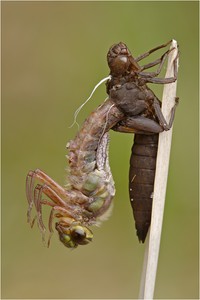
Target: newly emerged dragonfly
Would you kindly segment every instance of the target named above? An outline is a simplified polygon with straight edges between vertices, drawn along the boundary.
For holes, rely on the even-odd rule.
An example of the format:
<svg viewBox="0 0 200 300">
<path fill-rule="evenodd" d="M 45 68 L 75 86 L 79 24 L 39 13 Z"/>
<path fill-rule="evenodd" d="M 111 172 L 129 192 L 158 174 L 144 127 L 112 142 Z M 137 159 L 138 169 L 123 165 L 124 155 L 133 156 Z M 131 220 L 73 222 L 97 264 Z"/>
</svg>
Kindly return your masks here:
<svg viewBox="0 0 200 300">
<path fill-rule="evenodd" d="M 42 206 L 47 205 L 51 207 L 49 219 L 49 231 L 52 235 L 53 231 L 52 225 L 55 217 L 59 221 L 55 223 L 55 227 L 59 234 L 60 240 L 67 248 L 75 248 L 79 245 L 84 245 L 89 243 L 92 239 L 93 235 L 88 226 L 100 224 L 98 223 L 107 218 L 111 206 L 111 202 L 115 192 L 114 184 L 110 170 L 108 159 L 108 136 L 107 132 L 120 120 L 125 116 L 110 100 L 107 100 L 90 115 L 86 120 L 74 140 L 70 141 L 67 146 L 69 152 L 68 157 L 69 166 L 68 183 L 67 188 L 62 187 L 41 170 L 29 171 L 26 181 L 26 189 L 29 206 L 28 211 L 28 222 L 33 226 L 35 219 L 31 220 L 31 210 L 35 205 L 37 222 L 43 237 L 46 231 L 42 216 Z M 45 194 L 51 201 L 42 198 Z M 35 180 L 40 181 L 35 187 Z"/>
<path fill-rule="evenodd" d="M 114 184 L 108 161 L 108 131 L 112 128 L 120 132 L 155 133 L 169 129 L 172 123 L 174 114 L 175 106 L 172 112 L 172 117 L 169 125 L 166 123 L 160 109 L 160 105 L 158 100 L 155 96 L 152 91 L 147 88 L 146 83 L 157 79 L 157 83 L 162 83 L 154 76 L 157 76 L 169 51 L 159 60 L 140 68 L 138 64 L 139 59 L 134 60 L 125 44 L 120 43 L 111 47 L 108 53 L 108 64 L 110 68 L 111 79 L 107 82 L 107 91 L 110 97 L 87 118 L 74 140 L 70 141 L 67 146 L 69 152 L 68 157 L 69 167 L 68 182 L 68 186 L 64 188 L 58 184 L 40 169 L 33 171 L 29 171 L 26 181 L 26 190 L 28 202 L 28 221 L 32 227 L 36 219 L 43 238 L 46 230 L 42 216 L 42 206 L 45 205 L 51 207 L 48 225 L 50 236 L 53 232 L 53 224 L 54 218 L 58 218 L 55 227 L 58 232 L 60 240 L 67 248 L 75 248 L 79 245 L 83 245 L 87 244 L 91 241 L 93 236 L 92 232 L 88 227 L 97 224 L 108 217 L 115 191 Z M 141 72 L 146 68 L 159 64 L 158 72 L 156 74 Z M 176 80 L 176 60 L 174 61 L 175 77 L 168 79 L 168 83 Z M 152 52 L 167 45 L 167 44 L 158 47 L 140 57 L 142 59 Z M 34 205 L 36 212 L 36 216 L 32 221 L 31 212 Z M 48 200 L 42 197 L 48 196 Z M 36 180 L 40 183 L 35 184 Z M 143 238 L 138 237 L 143 241 Z"/>
</svg>

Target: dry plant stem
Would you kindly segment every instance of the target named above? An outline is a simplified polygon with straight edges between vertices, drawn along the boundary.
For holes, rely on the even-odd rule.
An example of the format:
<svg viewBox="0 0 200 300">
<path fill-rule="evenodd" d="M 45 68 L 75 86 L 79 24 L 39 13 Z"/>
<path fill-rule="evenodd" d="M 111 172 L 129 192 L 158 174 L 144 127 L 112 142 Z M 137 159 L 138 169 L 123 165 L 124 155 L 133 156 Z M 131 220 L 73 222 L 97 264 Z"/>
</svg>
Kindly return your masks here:
<svg viewBox="0 0 200 300">
<path fill-rule="evenodd" d="M 154 193 L 152 209 L 151 225 L 150 230 L 149 240 L 147 240 L 146 249 L 143 266 L 143 270 L 140 287 L 139 299 L 153 299 L 154 293 L 155 284 L 159 252 L 161 235 L 163 218 L 165 199 L 166 190 L 169 164 L 171 143 L 172 135 L 172 127 L 171 130 L 160 133 L 159 136 L 158 150 L 156 166 L 156 170 L 154 186 Z M 167 121 L 169 121 L 170 117 L 170 113 L 173 106 L 175 102 L 177 81 L 171 84 L 167 84 L 164 86 L 162 102 L 162 111 Z M 167 68 L 166 77 L 172 77 L 174 69 L 173 66 L 173 62 L 177 54 L 177 41 L 173 40 L 171 46 L 176 48 L 175 50 L 171 52 L 168 59 L 168 63 Z"/>
</svg>

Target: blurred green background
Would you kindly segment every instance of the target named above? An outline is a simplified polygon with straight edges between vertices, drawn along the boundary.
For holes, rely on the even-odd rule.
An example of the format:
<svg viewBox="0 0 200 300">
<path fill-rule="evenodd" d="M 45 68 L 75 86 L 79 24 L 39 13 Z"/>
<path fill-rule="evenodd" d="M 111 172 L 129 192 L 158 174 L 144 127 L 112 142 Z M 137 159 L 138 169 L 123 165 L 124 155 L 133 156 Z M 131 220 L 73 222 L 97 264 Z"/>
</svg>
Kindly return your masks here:
<svg viewBox="0 0 200 300">
<path fill-rule="evenodd" d="M 94 241 L 90 245 L 71 251 L 64 247 L 58 240 L 57 232 L 53 236 L 49 250 L 42 243 L 40 233 L 36 225 L 32 231 L 26 222 L 27 203 L 25 193 L 25 176 L 30 169 L 40 168 L 60 184 L 65 183 L 66 153 L 65 144 L 77 133 L 77 127 L 70 128 L 75 110 L 84 102 L 97 82 L 109 74 L 105 56 L 111 44 L 122 41 L 127 44 L 133 55 L 137 56 L 146 51 L 173 38 L 177 40 L 180 46 L 180 64 L 177 96 L 181 97 L 175 120 L 166 204 L 155 294 L 155 298 L 198 298 L 198 82 L 198 2 L 149 2 L 2 2 L 2 272 L 2 298 L 137 298 L 145 246 L 138 243 L 135 233 L 133 218 L 128 196 L 128 168 L 133 136 L 111 132 L 110 153 L 110 162 L 117 189 L 113 214 L 100 228 L 95 228 Z M 105 86 L 102 85 L 81 112 L 78 118 L 80 124 L 106 97 Z M 152 89 L 160 96 L 162 88 L 151 84 Z M 150 62 L 161 55 L 162 51 L 146 60 Z M 49 210 L 45 210 L 46 222 Z"/>
</svg>

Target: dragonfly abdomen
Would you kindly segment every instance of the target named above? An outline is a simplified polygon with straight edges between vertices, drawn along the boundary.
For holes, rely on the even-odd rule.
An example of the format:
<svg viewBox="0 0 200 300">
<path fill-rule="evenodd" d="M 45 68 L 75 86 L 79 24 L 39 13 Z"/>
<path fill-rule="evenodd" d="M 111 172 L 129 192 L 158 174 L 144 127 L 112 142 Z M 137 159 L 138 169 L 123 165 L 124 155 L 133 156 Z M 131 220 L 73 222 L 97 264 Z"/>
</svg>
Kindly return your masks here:
<svg viewBox="0 0 200 300">
<path fill-rule="evenodd" d="M 134 138 L 134 143 L 132 148 L 132 152 L 130 161 L 129 182 L 129 193 L 135 221 L 135 226 L 137 231 L 137 235 L 140 241 L 144 242 L 150 225 L 151 219 L 151 215 L 153 194 L 155 173 L 157 152 L 158 140 L 158 134 L 150 135 L 146 135 L 136 134 Z"/>
</svg>

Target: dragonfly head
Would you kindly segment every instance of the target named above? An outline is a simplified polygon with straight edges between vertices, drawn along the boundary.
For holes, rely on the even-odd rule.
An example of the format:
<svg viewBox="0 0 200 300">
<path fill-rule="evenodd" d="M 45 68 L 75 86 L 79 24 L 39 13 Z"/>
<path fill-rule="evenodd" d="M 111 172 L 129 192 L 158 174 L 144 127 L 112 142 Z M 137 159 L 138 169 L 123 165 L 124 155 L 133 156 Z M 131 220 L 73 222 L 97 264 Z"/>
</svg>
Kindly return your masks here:
<svg viewBox="0 0 200 300">
<path fill-rule="evenodd" d="M 92 231 L 90 230 L 86 227 L 76 223 L 77 224 L 71 224 L 70 226 L 66 226 L 60 223 L 56 223 L 55 225 L 57 232 L 58 230 L 60 240 L 66 247 L 71 248 L 75 248 L 79 246 L 77 245 L 85 245 L 92 241 L 93 235 Z"/>
<path fill-rule="evenodd" d="M 126 45 L 122 42 L 115 44 L 109 49 L 107 56 L 108 65 L 110 69 L 110 74 L 114 76 L 123 76 L 132 71 L 130 70 L 135 71 L 139 70 L 139 66 L 132 56 L 131 53 Z"/>
<path fill-rule="evenodd" d="M 111 75 L 116 76 L 123 75 L 128 70 L 130 63 L 128 58 L 130 54 L 131 55 L 127 47 L 124 43 L 120 42 L 121 43 L 115 44 L 109 49 L 107 56 L 108 66 L 109 66 Z"/>
</svg>

